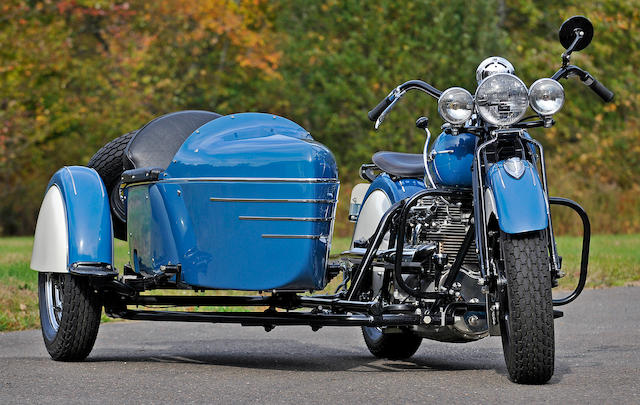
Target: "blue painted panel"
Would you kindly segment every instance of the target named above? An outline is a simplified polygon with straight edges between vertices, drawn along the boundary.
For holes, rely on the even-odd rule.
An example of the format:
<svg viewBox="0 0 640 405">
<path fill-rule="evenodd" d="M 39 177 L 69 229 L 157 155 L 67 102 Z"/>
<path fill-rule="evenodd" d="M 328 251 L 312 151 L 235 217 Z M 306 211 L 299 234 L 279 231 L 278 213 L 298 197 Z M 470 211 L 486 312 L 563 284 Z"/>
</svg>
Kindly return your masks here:
<svg viewBox="0 0 640 405">
<path fill-rule="evenodd" d="M 248 113 L 219 118 L 204 125 L 187 139 L 160 180 L 152 185 L 131 186 L 127 188 L 128 224 L 132 257 L 136 271 L 155 272 L 169 260 L 182 266 L 182 281 L 196 287 L 245 290 L 294 289 L 323 289 L 334 211 L 338 193 L 337 167 L 333 156 L 326 147 L 314 141 L 308 133 L 296 124 L 283 118 L 265 114 Z M 282 202 L 236 201 L 243 199 L 298 200 L 326 200 L 326 202 Z M 266 238 L 262 235 L 310 235 L 318 238 Z M 277 218 L 321 218 L 326 220 L 316 221 L 277 220 Z M 297 181 L 282 181 L 277 179 L 301 179 Z M 319 183 L 303 179 L 320 179 Z M 270 217 L 276 220 L 255 218 Z"/>
<path fill-rule="evenodd" d="M 392 204 L 398 201 L 411 196 L 420 191 L 425 189 L 424 181 L 412 178 L 402 179 L 393 181 L 387 173 L 381 173 L 372 183 L 366 193 L 363 201 L 365 201 L 373 191 L 378 190 L 385 192 L 389 198 Z"/>
<path fill-rule="evenodd" d="M 518 179 L 511 177 L 504 169 L 504 161 L 492 165 L 487 174 L 487 184 L 491 187 L 495 200 L 499 226 L 506 233 L 513 234 L 538 230 L 546 229 L 548 225 L 548 202 L 536 169 L 528 161 L 523 161 L 525 168 L 524 174 Z"/>
<path fill-rule="evenodd" d="M 221 117 L 207 123 L 201 127 L 186 140 L 167 169 L 165 178 L 196 177 L 268 177 L 291 178 L 337 178 L 338 174 L 335 159 L 327 147 L 314 141 L 307 131 L 295 123 L 279 116 L 257 113 L 244 113 Z"/>
<path fill-rule="evenodd" d="M 332 218 L 338 188 L 337 184 L 260 183 L 203 181 L 178 183 L 166 182 L 130 187 L 128 193 L 130 248 L 135 257 L 135 271 L 155 272 L 169 260 L 182 265 L 182 281 L 190 285 L 209 288 L 249 290 L 292 289 L 323 289 L 331 224 L 330 220 L 320 222 L 243 219 L 239 217 L 257 217 Z M 211 201 L 215 198 L 250 199 L 330 199 L 329 203 Z M 323 235 L 317 239 L 281 239 L 263 238 L 262 235 Z M 158 207 L 159 216 L 153 206 L 158 201 Z"/>
<path fill-rule="evenodd" d="M 131 263 L 136 272 L 151 274 L 160 272 L 160 266 L 180 263 L 171 227 L 171 221 L 158 186 L 154 184 L 148 184 L 129 187 L 127 191 L 128 210 L 127 225 L 129 246 L 132 257 Z"/>
<path fill-rule="evenodd" d="M 443 132 L 438 136 L 431 149 L 436 152 L 453 151 L 452 153 L 438 153 L 432 161 L 428 163 L 430 172 L 434 175 L 434 180 L 437 184 L 454 187 L 471 187 L 472 183 L 472 174 L 471 169 L 473 162 L 476 140 L 476 136 L 468 133 L 461 133 L 458 135 L 451 135 Z"/>
<path fill-rule="evenodd" d="M 54 184 L 58 186 L 64 198 L 67 220 L 69 242 L 68 265 L 78 262 L 95 262 L 113 264 L 113 242 L 110 209 L 107 191 L 100 177 L 95 170 L 80 166 L 69 166 L 58 170 L 51 179 L 47 188 L 48 189 Z"/>
</svg>

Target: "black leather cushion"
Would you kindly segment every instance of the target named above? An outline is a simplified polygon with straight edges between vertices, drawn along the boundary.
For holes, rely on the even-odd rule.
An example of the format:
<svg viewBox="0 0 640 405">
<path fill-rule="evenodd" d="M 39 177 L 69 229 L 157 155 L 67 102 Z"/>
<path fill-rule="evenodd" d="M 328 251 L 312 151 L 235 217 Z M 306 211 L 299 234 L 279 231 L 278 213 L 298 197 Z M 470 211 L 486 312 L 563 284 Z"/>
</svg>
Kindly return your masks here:
<svg viewBox="0 0 640 405">
<path fill-rule="evenodd" d="M 166 169 L 183 143 L 197 128 L 214 119 L 222 116 L 214 112 L 191 110 L 166 114 L 151 121 L 141 128 L 130 141 L 125 152 L 124 168 L 129 169 L 151 167 Z"/>
<path fill-rule="evenodd" d="M 383 171 L 398 177 L 422 177 L 425 173 L 423 158 L 423 154 L 415 154 L 381 151 L 373 155 L 372 160 L 375 165 Z"/>
</svg>

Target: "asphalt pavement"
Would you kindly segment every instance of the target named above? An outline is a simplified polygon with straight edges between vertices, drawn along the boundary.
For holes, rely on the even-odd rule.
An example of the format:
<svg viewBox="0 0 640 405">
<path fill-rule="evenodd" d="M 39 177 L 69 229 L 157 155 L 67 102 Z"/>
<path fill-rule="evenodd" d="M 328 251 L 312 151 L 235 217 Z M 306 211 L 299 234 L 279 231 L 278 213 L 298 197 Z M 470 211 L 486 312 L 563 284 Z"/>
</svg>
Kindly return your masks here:
<svg viewBox="0 0 640 405">
<path fill-rule="evenodd" d="M 86 361 L 74 363 L 54 362 L 48 357 L 39 330 L 20 332 L 0 333 L 0 403 L 226 403 L 394 404 L 450 402 L 482 404 L 489 403 L 566 403 L 599 404 L 640 403 L 640 286 L 585 291 L 577 301 L 562 308 L 566 315 L 556 321 L 556 372 L 549 384 L 542 386 L 520 386 L 508 381 L 499 337 L 466 344 L 448 344 L 425 340 L 416 355 L 408 361 L 379 360 L 371 356 L 365 346 L 358 328 L 324 328 L 315 333 L 308 327 L 278 327 L 266 334 L 262 328 L 228 325 L 152 322 L 118 322 L 102 324 L 95 347 Z"/>
</svg>

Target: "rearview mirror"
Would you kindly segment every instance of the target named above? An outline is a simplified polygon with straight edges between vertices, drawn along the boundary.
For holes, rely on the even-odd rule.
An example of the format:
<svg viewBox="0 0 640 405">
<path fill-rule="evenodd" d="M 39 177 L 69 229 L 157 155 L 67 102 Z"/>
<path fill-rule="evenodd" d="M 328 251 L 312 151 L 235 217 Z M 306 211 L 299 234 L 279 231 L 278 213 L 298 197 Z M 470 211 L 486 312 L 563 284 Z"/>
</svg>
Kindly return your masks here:
<svg viewBox="0 0 640 405">
<path fill-rule="evenodd" d="M 569 54 L 574 51 L 579 51 L 587 47 L 590 43 L 593 37 L 593 26 L 589 19 L 583 16 L 577 15 L 579 16 L 574 16 L 566 20 L 561 26 L 559 32 L 559 39 L 563 47 L 567 50 L 566 53 Z"/>
</svg>

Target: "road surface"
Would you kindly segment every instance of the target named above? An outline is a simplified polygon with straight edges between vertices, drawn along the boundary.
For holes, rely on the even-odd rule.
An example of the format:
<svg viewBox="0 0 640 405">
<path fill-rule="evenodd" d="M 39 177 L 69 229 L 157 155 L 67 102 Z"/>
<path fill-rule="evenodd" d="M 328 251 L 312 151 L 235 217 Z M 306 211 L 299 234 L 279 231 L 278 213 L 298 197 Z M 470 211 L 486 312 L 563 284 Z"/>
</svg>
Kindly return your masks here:
<svg viewBox="0 0 640 405">
<path fill-rule="evenodd" d="M 563 308 L 566 316 L 556 321 L 556 372 L 550 383 L 544 386 L 519 386 L 508 381 L 499 338 L 488 338 L 471 344 L 447 344 L 425 340 L 416 355 L 409 361 L 376 360 L 367 351 L 358 328 L 324 328 L 315 333 L 308 327 L 279 327 L 266 334 L 262 328 L 227 325 L 151 322 L 121 322 L 102 324 L 93 352 L 84 363 L 60 363 L 49 360 L 39 331 L 0 333 L 0 403 L 191 403 L 255 403 L 382 404 L 433 403 L 442 401 L 462 403 L 640 403 L 640 287 L 619 288 L 585 291 L 577 301 Z"/>
</svg>

